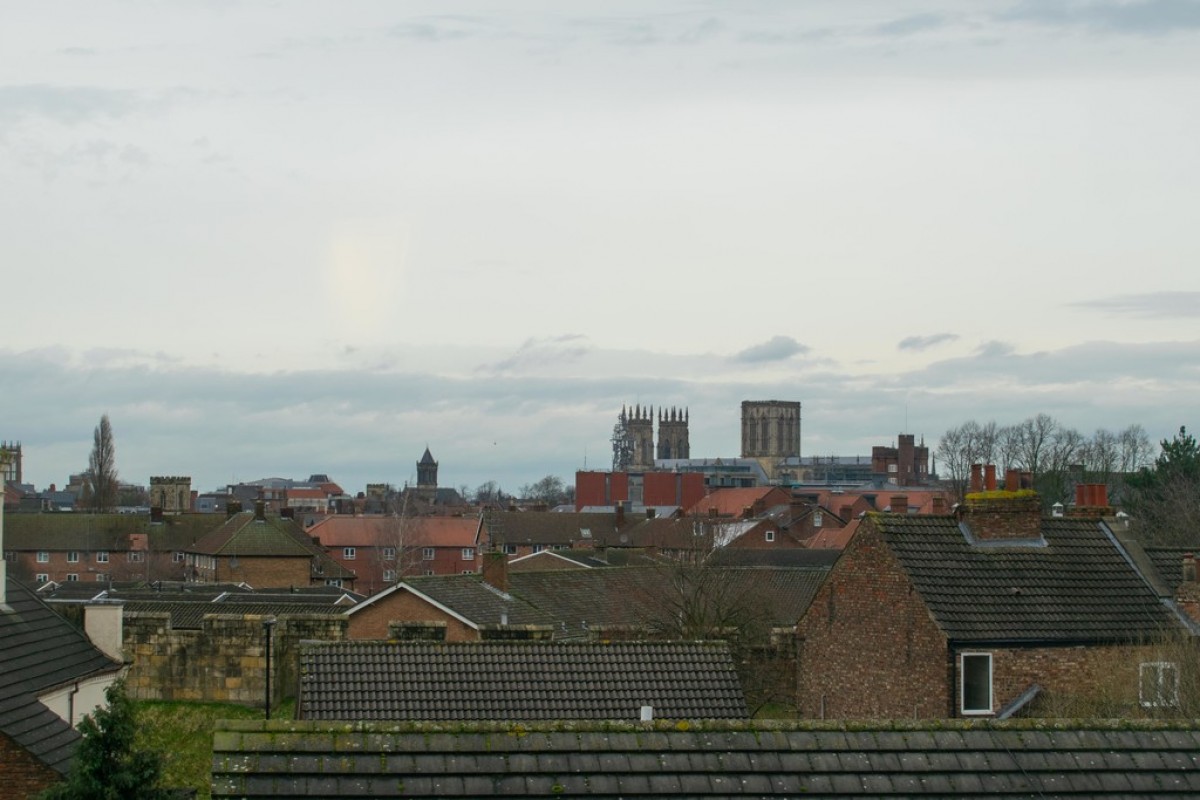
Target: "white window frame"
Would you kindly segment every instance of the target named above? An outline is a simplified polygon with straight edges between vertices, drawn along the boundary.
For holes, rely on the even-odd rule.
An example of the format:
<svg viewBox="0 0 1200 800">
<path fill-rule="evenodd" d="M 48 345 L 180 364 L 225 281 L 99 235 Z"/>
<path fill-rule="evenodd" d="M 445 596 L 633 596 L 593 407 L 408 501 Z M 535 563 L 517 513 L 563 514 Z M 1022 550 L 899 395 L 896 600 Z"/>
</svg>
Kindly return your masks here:
<svg viewBox="0 0 1200 800">
<path fill-rule="evenodd" d="M 426 561 L 434 560 L 436 552 L 435 548 L 429 547 L 425 547 L 422 551 L 422 559 Z"/>
<path fill-rule="evenodd" d="M 540 553 L 545 550 L 545 546 L 540 544 L 536 544 L 532 546 L 532 552 L 536 554 L 536 553 Z"/>
<path fill-rule="evenodd" d="M 1139 664 L 1139 702 L 1143 708 L 1167 708 L 1179 706 L 1179 670 L 1177 662 L 1165 661 L 1152 661 Z M 1150 677 L 1154 691 L 1153 696 L 1147 696 L 1147 677 Z"/>
<path fill-rule="evenodd" d="M 68 573 L 66 576 L 66 582 L 78 582 L 79 578 L 79 573 Z"/>
<path fill-rule="evenodd" d="M 812 527 L 819 528 L 823 526 L 823 516 L 822 512 L 818 511 L 814 511 L 812 517 Z"/>
<path fill-rule="evenodd" d="M 144 551 L 137 550 L 129 552 L 129 561 L 132 563 L 140 563 L 144 561 Z"/>
<path fill-rule="evenodd" d="M 474 548 L 463 548 L 461 554 L 463 560 L 475 560 L 475 553 Z"/>
<path fill-rule="evenodd" d="M 325 581 L 325 585 L 337 588 L 342 588 L 342 579 L 332 578 L 327 578 Z"/>
<path fill-rule="evenodd" d="M 95 574 L 95 580 L 98 582 L 107 582 L 109 579 L 109 573 L 104 573 L 99 572 Z"/>
<path fill-rule="evenodd" d="M 517 545 L 511 544 L 503 544 L 502 547 L 502 553 L 509 555 L 514 555 L 518 553 L 518 549 Z"/>
<path fill-rule="evenodd" d="M 109 563 L 109 555 L 108 551 L 97 551 L 95 554 L 95 559 L 96 563 Z"/>
<path fill-rule="evenodd" d="M 765 531 L 765 542 L 775 542 L 775 532 L 772 528 Z"/>
<path fill-rule="evenodd" d="M 39 584 L 44 584 L 49 582 L 49 575 L 46 573 L 37 573 L 35 576 L 35 582 Z"/>
<path fill-rule="evenodd" d="M 66 559 L 68 563 L 78 563 L 80 559 L 79 551 L 68 551 Z"/>
<path fill-rule="evenodd" d="M 397 552 L 395 547 L 385 547 L 383 550 L 383 556 L 384 560 L 391 561 L 395 560 Z"/>
<path fill-rule="evenodd" d="M 36 563 L 49 563 L 49 551 L 38 551 L 36 555 Z"/>
<path fill-rule="evenodd" d="M 983 716 L 992 715 L 995 701 L 994 694 L 994 660 L 991 652 L 966 652 L 959 655 L 959 683 L 960 711 L 965 716 Z M 968 708 L 966 687 L 968 670 L 967 663 L 969 658 L 973 663 L 978 659 L 986 659 L 987 669 L 987 683 L 988 693 L 987 708 Z"/>
<path fill-rule="evenodd" d="M 343 547 L 343 558 L 346 560 L 356 560 L 356 547 Z"/>
<path fill-rule="evenodd" d="M 174 551 L 172 558 L 173 563 L 179 563 L 185 561 L 185 554 L 181 551 Z"/>
<path fill-rule="evenodd" d="M 390 583 L 394 583 L 397 578 L 397 574 L 396 570 L 392 569 L 388 569 L 383 571 L 383 578 L 384 582 Z"/>
</svg>

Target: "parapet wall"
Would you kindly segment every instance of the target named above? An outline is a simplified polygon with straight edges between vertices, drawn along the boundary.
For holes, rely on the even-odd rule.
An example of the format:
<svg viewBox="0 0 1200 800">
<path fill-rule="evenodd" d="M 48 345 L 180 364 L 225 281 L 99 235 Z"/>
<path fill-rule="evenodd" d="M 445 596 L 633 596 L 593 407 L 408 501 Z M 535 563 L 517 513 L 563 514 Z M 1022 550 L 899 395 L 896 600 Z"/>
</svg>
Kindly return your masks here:
<svg viewBox="0 0 1200 800">
<path fill-rule="evenodd" d="M 132 698 L 142 700 L 189 700 L 261 706 L 265 698 L 266 653 L 263 615 L 210 614 L 204 617 L 201 629 L 173 629 L 167 612 L 127 612 L 124 619 L 124 648 L 126 657 L 132 660 L 125 687 Z M 272 702 L 295 696 L 297 684 L 297 645 L 302 640 L 340 641 L 346 638 L 347 620 L 341 614 L 299 614 L 279 617 L 274 629 L 271 659 L 272 683 Z"/>
</svg>

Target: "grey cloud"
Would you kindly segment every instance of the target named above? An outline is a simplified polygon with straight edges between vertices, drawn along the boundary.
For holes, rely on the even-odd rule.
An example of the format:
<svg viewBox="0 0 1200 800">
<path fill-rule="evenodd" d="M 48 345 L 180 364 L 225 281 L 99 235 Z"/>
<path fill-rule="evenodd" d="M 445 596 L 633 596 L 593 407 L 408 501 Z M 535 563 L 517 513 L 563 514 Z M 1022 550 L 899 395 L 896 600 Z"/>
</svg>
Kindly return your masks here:
<svg viewBox="0 0 1200 800">
<path fill-rule="evenodd" d="M 502 373 L 529 367 L 545 368 L 548 364 L 563 363 L 578 360 L 587 354 L 591 349 L 584 336 L 576 334 L 568 334 L 555 337 L 540 339 L 528 339 L 509 357 L 497 362 L 481 365 L 478 369 L 482 372 Z"/>
<path fill-rule="evenodd" d="M 1108 0 L 1097 2 L 1077 2 L 1070 0 L 1034 0 L 1021 3 L 998 16 L 1000 20 L 1026 22 L 1055 27 L 1081 27 L 1089 30 L 1120 34 L 1151 36 L 1165 35 L 1178 31 L 1190 31 L 1200 29 L 1200 5 L 1192 0 L 1145 0 L 1130 2 L 1115 2 Z"/>
<path fill-rule="evenodd" d="M 786 360 L 798 354 L 803 354 L 810 351 L 809 347 L 788 336 L 775 336 L 766 342 L 746 348 L 733 356 L 732 360 L 736 362 L 749 363 L 754 363 Z"/>
<path fill-rule="evenodd" d="M 459 40 L 479 35 L 491 27 L 485 18 L 455 15 L 440 15 L 420 18 L 415 20 L 398 24 L 389 29 L 389 35 L 398 38 L 433 43 Z"/>
<path fill-rule="evenodd" d="M 1178 291 L 1123 295 L 1088 301 L 1077 302 L 1070 304 L 1076 307 L 1147 318 L 1168 317 L 1189 318 L 1200 317 L 1200 292 L 1192 292 Z"/>
<path fill-rule="evenodd" d="M 74 124 L 98 117 L 122 117 L 136 110 L 140 105 L 138 97 L 132 92 L 80 86 L 61 87 L 42 84 L 0 86 L 0 122 L 17 120 L 32 117 L 48 118 L 64 124 Z"/>
<path fill-rule="evenodd" d="M 1016 350 L 1011 344 L 995 340 L 982 343 L 976 352 L 979 357 L 988 359 L 1009 356 Z"/>
<path fill-rule="evenodd" d="M 943 15 L 931 13 L 921 13 L 900 18 L 877 26 L 874 30 L 875 34 L 891 37 L 903 37 L 942 27 L 948 22 Z"/>
<path fill-rule="evenodd" d="M 938 345 L 958 340 L 960 336 L 950 333 L 939 333 L 925 336 L 913 336 L 907 337 L 898 343 L 897 348 L 903 350 L 922 351 Z"/>
</svg>

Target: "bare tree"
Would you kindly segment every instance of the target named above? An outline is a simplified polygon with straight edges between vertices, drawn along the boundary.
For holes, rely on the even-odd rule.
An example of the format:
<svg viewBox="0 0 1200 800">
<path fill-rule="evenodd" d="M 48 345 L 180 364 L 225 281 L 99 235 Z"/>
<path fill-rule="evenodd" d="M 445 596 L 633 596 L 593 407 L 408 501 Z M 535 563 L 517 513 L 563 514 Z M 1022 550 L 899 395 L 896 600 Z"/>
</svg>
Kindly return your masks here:
<svg viewBox="0 0 1200 800">
<path fill-rule="evenodd" d="M 115 463 L 115 445 L 111 426 L 108 415 L 104 414 L 94 432 L 94 445 L 89 457 L 88 478 L 88 504 L 93 510 L 103 512 L 112 510 L 116 507 L 118 490 L 118 475 Z"/>
</svg>

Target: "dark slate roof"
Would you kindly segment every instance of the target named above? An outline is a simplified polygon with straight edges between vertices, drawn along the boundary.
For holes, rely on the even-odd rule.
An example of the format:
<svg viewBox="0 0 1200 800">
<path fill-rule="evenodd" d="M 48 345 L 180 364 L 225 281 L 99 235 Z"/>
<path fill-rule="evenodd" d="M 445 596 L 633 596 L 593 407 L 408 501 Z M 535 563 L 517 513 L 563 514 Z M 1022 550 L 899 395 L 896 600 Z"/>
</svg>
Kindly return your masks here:
<svg viewBox="0 0 1200 800">
<path fill-rule="evenodd" d="M 1128 562 L 1096 520 L 1065 518 L 1043 518 L 1041 530 L 1046 546 L 981 546 L 969 544 L 952 516 L 874 514 L 867 518 L 883 531 L 888 545 L 898 558 L 940 627 L 952 641 L 1052 641 L 1115 642 L 1179 627 L 1178 619 L 1165 607 L 1140 574 Z"/>
<path fill-rule="evenodd" d="M 38 701 L 37 697 L 46 691 L 90 676 L 118 672 L 123 666 L 108 657 L 93 645 L 82 632 L 53 611 L 29 588 L 9 577 L 7 581 L 7 601 L 10 611 L 0 611 L 0 730 L 49 767 L 63 774 L 67 772 L 79 735 L 72 727 Z"/>
<path fill-rule="evenodd" d="M 551 625 L 555 620 L 524 601 L 486 585 L 479 574 L 466 575 L 417 577 L 406 579 L 396 587 L 407 586 L 475 624 L 499 624 L 504 616 L 511 625 Z M 354 609 L 363 607 L 395 590 L 388 590 L 373 597 Z"/>
<path fill-rule="evenodd" d="M 607 543 L 618 544 L 619 531 L 638 521 L 636 517 L 625 515 L 623 523 L 618 525 L 618 516 L 614 513 L 563 513 L 514 511 L 510 512 L 491 512 L 485 518 L 485 528 L 482 539 L 498 550 L 502 544 L 555 546 L 560 545 L 570 546 L 588 540 Z"/>
<path fill-rule="evenodd" d="M 329 720 L 559 720 L 576 719 L 637 721 L 642 706 L 652 706 L 656 717 L 666 719 L 746 719 L 746 702 L 726 643 L 717 642 L 643 642 L 587 643 L 489 641 L 450 643 L 350 641 L 303 643 L 300 653 L 300 685 L 297 718 Z"/>
<path fill-rule="evenodd" d="M 841 554 L 842 550 L 820 549 L 813 549 L 802 547 L 754 548 L 724 547 L 715 549 L 706 559 L 706 563 L 715 566 L 731 566 L 749 567 L 756 566 L 779 567 L 831 567 Z"/>
<path fill-rule="evenodd" d="M 887 724 L 846 728 L 818 723 L 710 722 L 694 725 L 569 723 L 561 725 L 461 723 L 454 724 L 278 722 L 219 720 L 214 736 L 212 793 L 215 798 L 376 797 L 586 796 L 595 798 L 856 796 L 861 797 L 1143 797 L 1200 795 L 1200 734 L 1194 722 L 1177 727 L 1132 726 L 1127 723 L 1063 723 L 1034 726 L 1018 723 L 939 723 L 936 728 Z"/>
<path fill-rule="evenodd" d="M 1169 589 L 1173 590 L 1179 586 L 1183 580 L 1182 561 L 1185 554 L 1197 554 L 1200 550 L 1196 548 L 1181 548 L 1147 547 L 1144 551 L 1151 561 L 1160 578 Z"/>
</svg>

